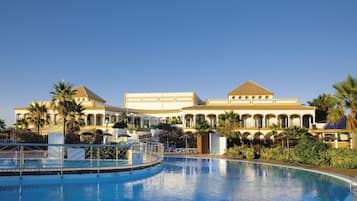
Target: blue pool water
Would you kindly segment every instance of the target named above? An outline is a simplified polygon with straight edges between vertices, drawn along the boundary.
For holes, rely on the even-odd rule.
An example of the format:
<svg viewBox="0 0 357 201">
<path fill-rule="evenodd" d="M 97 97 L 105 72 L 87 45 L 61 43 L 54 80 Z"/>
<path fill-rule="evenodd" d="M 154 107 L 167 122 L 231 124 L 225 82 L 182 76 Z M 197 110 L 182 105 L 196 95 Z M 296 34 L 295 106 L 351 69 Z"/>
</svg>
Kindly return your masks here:
<svg viewBox="0 0 357 201">
<path fill-rule="evenodd" d="M 62 180 L 55 176 L 47 176 L 25 177 L 21 182 L 9 177 L 0 178 L 0 201 L 14 200 L 25 201 L 30 200 L 43 201 L 41 200 L 61 201 L 65 200 L 72 201 L 138 200 L 154 201 L 159 200 L 167 201 L 180 200 L 224 201 L 228 200 L 243 201 L 269 200 L 276 201 L 313 201 L 317 200 L 326 201 L 352 201 L 353 197 L 349 190 L 349 184 L 331 177 L 309 172 L 288 168 L 219 159 L 203 159 L 166 157 L 161 169 L 152 167 L 148 170 L 141 170 L 137 173 L 109 173 L 98 176 L 90 175 L 66 175 Z"/>
</svg>

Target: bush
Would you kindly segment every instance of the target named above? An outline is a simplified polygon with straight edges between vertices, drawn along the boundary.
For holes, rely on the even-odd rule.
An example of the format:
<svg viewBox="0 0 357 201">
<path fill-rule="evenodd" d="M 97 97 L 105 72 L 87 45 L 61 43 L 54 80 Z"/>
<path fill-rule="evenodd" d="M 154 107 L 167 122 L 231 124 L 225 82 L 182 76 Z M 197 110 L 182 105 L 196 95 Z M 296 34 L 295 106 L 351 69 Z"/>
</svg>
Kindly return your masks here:
<svg viewBox="0 0 357 201">
<path fill-rule="evenodd" d="M 127 123 L 123 122 L 116 122 L 113 126 L 112 128 L 118 128 L 122 129 L 127 128 Z"/>
<path fill-rule="evenodd" d="M 124 147 L 124 146 L 122 147 L 111 147 L 93 148 L 86 148 L 85 151 L 86 159 L 124 159 L 126 160 L 127 158 L 127 152 L 129 149 L 129 147 Z M 98 157 L 98 148 L 99 150 L 99 158 Z"/>
<path fill-rule="evenodd" d="M 254 148 L 250 148 L 245 146 L 233 146 L 235 147 L 228 148 L 226 154 L 227 157 L 231 158 L 246 159 L 251 160 L 255 158 L 255 153 Z"/>
<path fill-rule="evenodd" d="M 80 136 L 77 134 L 66 134 L 65 137 L 65 144 L 80 144 Z"/>
<path fill-rule="evenodd" d="M 255 153 L 254 148 L 243 147 L 242 150 L 243 159 L 244 158 L 250 160 L 254 159 L 255 157 Z"/>
<path fill-rule="evenodd" d="M 326 165 L 329 165 L 330 167 L 339 168 L 357 168 L 357 152 L 356 150 L 344 149 L 329 149 L 327 152 L 327 157 L 329 157 L 329 164 Z"/>
<path fill-rule="evenodd" d="M 296 145 L 292 151 L 291 156 L 291 162 L 301 163 L 315 165 L 322 165 L 326 162 L 322 161 L 327 159 L 325 157 L 321 158 L 327 150 L 328 149 L 328 145 L 318 140 L 313 139 L 307 136 L 304 136 L 299 140 L 297 145 Z"/>
<path fill-rule="evenodd" d="M 16 135 L 16 142 L 21 143 L 47 143 L 48 141 L 48 136 L 46 135 L 41 135 L 30 132 L 23 132 L 25 133 L 20 133 Z"/>
<path fill-rule="evenodd" d="M 278 161 L 288 162 L 292 159 L 289 158 L 291 158 L 287 150 L 284 149 L 280 147 L 275 147 L 273 148 L 265 148 L 261 149 L 260 156 L 261 159 L 269 160 L 273 160 Z"/>
<path fill-rule="evenodd" d="M 226 156 L 230 158 L 234 158 L 243 159 L 243 156 L 241 151 L 241 147 L 237 146 L 229 148 L 228 148 L 226 152 Z"/>
<path fill-rule="evenodd" d="M 337 168 L 357 168 L 357 151 L 348 149 L 337 149 L 329 148 L 328 145 L 318 140 L 313 139 L 306 136 L 299 140 L 297 144 L 294 148 L 290 153 L 286 150 L 280 147 L 272 148 L 265 148 L 261 149 L 260 155 L 260 159 L 273 160 L 294 163 L 298 163 Z"/>
</svg>

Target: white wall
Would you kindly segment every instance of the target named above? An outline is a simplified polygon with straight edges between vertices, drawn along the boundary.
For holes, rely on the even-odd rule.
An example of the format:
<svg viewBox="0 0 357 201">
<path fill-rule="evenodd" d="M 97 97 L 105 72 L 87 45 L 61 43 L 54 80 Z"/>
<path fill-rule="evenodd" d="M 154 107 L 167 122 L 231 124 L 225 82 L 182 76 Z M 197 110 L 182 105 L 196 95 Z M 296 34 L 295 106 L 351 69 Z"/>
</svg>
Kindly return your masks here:
<svg viewBox="0 0 357 201">
<path fill-rule="evenodd" d="M 194 92 L 182 92 L 172 93 L 129 93 L 125 94 L 125 107 L 134 109 L 153 110 L 162 110 L 179 109 L 185 107 L 194 106 L 196 98 Z"/>
</svg>

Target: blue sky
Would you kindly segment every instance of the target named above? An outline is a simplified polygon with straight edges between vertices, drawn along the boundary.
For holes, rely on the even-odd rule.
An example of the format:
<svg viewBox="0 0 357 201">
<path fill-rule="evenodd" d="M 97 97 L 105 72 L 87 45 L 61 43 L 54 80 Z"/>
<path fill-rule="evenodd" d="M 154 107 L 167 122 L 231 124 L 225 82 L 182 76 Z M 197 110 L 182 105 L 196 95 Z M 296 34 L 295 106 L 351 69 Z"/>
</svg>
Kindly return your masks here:
<svg viewBox="0 0 357 201">
<path fill-rule="evenodd" d="M 0 118 L 5 119 L 8 125 L 14 122 L 13 108 L 28 105 L 31 100 L 49 100 L 53 84 L 61 80 L 69 81 L 75 85 L 85 85 L 102 97 L 111 105 L 122 106 L 124 92 L 177 91 L 195 91 L 202 99 L 211 98 L 224 98 L 228 92 L 247 80 L 252 80 L 275 92 L 275 96 L 279 98 L 300 97 L 303 104 L 324 92 L 333 93 L 332 84 L 344 80 L 349 72 L 357 78 L 357 0 L 334 1 L 324 0 L 279 1 L 271 0 L 173 0 L 83 1 L 66 1 L 36 0 L 30 1 L 0 0 L 0 82 L 2 90 L 0 98 Z"/>
</svg>

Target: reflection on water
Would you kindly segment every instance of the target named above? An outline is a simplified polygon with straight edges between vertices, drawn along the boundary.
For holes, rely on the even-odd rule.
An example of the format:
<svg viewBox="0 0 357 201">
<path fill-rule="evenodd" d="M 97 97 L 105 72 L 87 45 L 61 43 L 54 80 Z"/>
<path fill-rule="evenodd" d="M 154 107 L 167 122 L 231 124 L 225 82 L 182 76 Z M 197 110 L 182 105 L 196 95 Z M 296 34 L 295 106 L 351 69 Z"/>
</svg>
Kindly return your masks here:
<svg viewBox="0 0 357 201">
<path fill-rule="evenodd" d="M 347 184 L 336 179 L 314 173 L 280 167 L 275 167 L 250 163 L 215 159 L 199 159 L 169 157 L 165 159 L 163 171 L 150 177 L 130 181 L 124 180 L 119 176 L 104 180 L 100 178 L 92 180 L 84 180 L 73 182 L 65 182 L 31 185 L 20 185 L 12 187 L 0 187 L 0 194 L 1 200 L 39 200 L 37 201 L 46 200 L 60 201 L 67 200 L 76 201 L 82 200 L 86 201 L 113 200 L 200 200 L 204 201 L 209 200 L 242 200 L 247 201 L 252 200 L 272 200 L 276 201 L 301 200 L 322 200 L 326 201 L 333 200 L 353 200 L 352 194 L 349 191 Z"/>
</svg>

